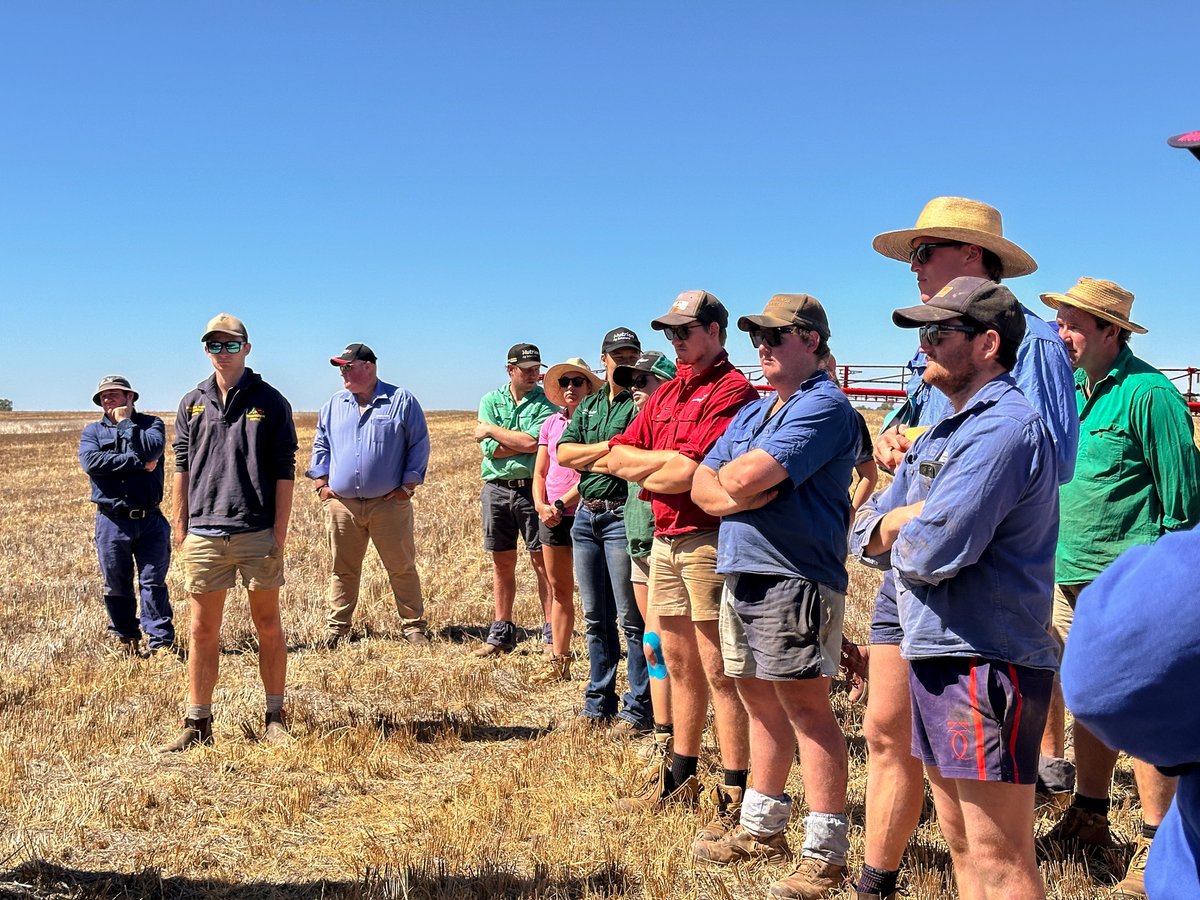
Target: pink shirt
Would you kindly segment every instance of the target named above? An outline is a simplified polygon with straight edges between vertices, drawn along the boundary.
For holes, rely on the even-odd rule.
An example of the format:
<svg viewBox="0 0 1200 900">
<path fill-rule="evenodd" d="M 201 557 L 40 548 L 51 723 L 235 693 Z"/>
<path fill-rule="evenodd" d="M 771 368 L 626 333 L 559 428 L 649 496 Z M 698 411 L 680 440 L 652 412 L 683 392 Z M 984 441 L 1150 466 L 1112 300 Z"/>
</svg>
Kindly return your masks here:
<svg viewBox="0 0 1200 900">
<path fill-rule="evenodd" d="M 560 466 L 557 460 L 557 447 L 559 440 L 569 421 L 564 412 L 561 410 L 545 420 L 539 434 L 538 444 L 547 448 L 549 463 L 546 479 L 547 501 L 552 504 L 577 485 L 580 479 L 580 473 L 573 469 Z M 578 503 L 566 507 L 565 515 L 574 515 Z"/>
</svg>

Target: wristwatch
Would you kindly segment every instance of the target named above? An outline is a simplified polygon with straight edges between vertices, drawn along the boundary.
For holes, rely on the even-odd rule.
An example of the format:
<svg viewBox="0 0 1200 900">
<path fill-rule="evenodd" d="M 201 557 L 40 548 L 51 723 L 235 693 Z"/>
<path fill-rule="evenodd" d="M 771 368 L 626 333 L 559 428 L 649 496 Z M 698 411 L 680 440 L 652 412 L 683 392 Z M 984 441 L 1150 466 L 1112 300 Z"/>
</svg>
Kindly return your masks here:
<svg viewBox="0 0 1200 900">
<path fill-rule="evenodd" d="M 565 512 L 566 507 L 561 498 L 554 501 L 553 505 L 560 513 Z"/>
</svg>

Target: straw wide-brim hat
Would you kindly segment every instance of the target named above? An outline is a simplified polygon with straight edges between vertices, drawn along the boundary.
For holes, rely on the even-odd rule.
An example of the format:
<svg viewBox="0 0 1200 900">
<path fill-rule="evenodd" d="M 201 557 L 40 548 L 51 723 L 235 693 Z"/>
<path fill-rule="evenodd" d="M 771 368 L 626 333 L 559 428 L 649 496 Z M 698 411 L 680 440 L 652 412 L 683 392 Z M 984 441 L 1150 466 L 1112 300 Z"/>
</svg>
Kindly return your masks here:
<svg viewBox="0 0 1200 900">
<path fill-rule="evenodd" d="M 1057 309 L 1064 305 L 1072 306 L 1117 325 L 1121 328 L 1139 334 L 1147 334 L 1147 329 L 1131 321 L 1129 317 L 1135 296 L 1112 281 L 1081 277 L 1078 283 L 1064 294 L 1046 293 L 1040 295 L 1042 301 L 1052 308 Z"/>
<path fill-rule="evenodd" d="M 882 233 L 873 239 L 873 248 L 884 256 L 904 262 L 909 262 L 914 238 L 923 237 L 937 238 L 977 245 L 992 252 L 1000 259 L 1002 267 L 1001 276 L 1008 278 L 1029 274 L 1037 270 L 1037 263 L 1020 247 L 1003 237 L 1002 220 L 999 210 L 979 201 L 957 197 L 937 197 L 926 204 L 913 228 Z"/>
<path fill-rule="evenodd" d="M 544 377 L 543 385 L 546 396 L 554 404 L 561 407 L 565 406 L 564 390 L 558 385 L 558 380 L 561 376 L 571 373 L 579 373 L 587 378 L 591 387 L 590 393 L 598 391 L 604 384 L 603 380 L 598 377 L 584 359 L 576 357 L 550 367 Z"/>
</svg>

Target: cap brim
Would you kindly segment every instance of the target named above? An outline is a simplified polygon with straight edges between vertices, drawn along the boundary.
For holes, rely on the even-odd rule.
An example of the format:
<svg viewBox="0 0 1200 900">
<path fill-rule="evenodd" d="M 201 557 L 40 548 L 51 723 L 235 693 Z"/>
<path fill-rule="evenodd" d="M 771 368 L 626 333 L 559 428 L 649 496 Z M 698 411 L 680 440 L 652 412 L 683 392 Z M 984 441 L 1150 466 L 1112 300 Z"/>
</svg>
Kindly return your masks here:
<svg viewBox="0 0 1200 900">
<path fill-rule="evenodd" d="M 641 351 L 641 347 L 640 343 L 630 342 L 622 342 L 606 346 L 607 347 L 601 352 L 609 353 L 618 349 L 629 348 Z"/>
<path fill-rule="evenodd" d="M 743 316 L 738 319 L 737 326 L 741 331 L 748 331 L 754 328 L 765 328 L 786 327 L 796 324 L 791 320 L 787 320 L 773 316 L 763 315 L 753 315 L 749 316 Z"/>
<path fill-rule="evenodd" d="M 970 229 L 951 227 L 932 227 L 920 229 L 907 229 L 879 234 L 872 241 L 873 248 L 883 256 L 909 264 L 913 239 L 920 237 L 932 237 L 980 246 L 996 254 L 1001 262 L 1001 277 L 1012 278 L 1030 274 L 1038 269 L 1037 262 L 1016 244 L 1004 238 Z"/>
<path fill-rule="evenodd" d="M 655 319 L 651 323 L 651 327 L 656 330 L 663 330 L 670 327 L 694 323 L 700 321 L 697 317 L 685 315 L 680 313 L 670 313 Z"/>
<path fill-rule="evenodd" d="M 895 310 L 892 314 L 893 323 L 897 326 L 903 328 L 916 328 L 932 322 L 941 322 L 961 317 L 962 313 L 925 304 Z"/>
</svg>

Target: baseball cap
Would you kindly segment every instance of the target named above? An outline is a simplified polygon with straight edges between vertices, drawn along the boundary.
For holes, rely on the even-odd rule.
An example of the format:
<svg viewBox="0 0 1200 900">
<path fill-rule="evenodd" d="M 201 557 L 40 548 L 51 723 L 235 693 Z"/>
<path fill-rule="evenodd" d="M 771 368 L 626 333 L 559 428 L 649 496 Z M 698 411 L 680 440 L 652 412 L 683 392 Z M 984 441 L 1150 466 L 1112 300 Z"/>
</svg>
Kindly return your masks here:
<svg viewBox="0 0 1200 900">
<path fill-rule="evenodd" d="M 918 328 L 925 324 L 945 321 L 958 317 L 968 317 L 988 329 L 997 331 L 1002 338 L 1019 344 L 1025 333 L 1024 313 L 1017 299 L 1007 287 L 979 276 L 962 276 L 952 280 L 924 304 L 895 310 L 892 315 L 894 324 L 902 328 Z"/>
<path fill-rule="evenodd" d="M 214 333 L 221 332 L 240 336 L 243 341 L 248 341 L 248 334 L 245 326 L 240 319 L 227 313 L 221 313 L 214 317 L 208 322 L 205 332 L 202 337 L 202 341 L 208 341 Z"/>
<path fill-rule="evenodd" d="M 518 343 L 509 349 L 507 357 L 507 364 L 524 368 L 541 367 L 540 351 L 537 346 L 529 343 Z"/>
<path fill-rule="evenodd" d="M 674 362 L 658 351 L 648 351 L 643 353 L 633 365 L 627 366 L 619 366 L 614 369 L 612 377 L 614 383 L 623 388 L 631 387 L 635 371 L 652 374 L 663 380 L 672 380 L 676 375 L 676 367 Z"/>
<path fill-rule="evenodd" d="M 641 351 L 640 339 L 631 329 L 621 326 L 610 330 L 605 336 L 602 343 L 602 353 L 608 353 L 619 348 L 628 347 Z"/>
<path fill-rule="evenodd" d="M 362 343 L 351 343 L 339 355 L 330 358 L 331 365 L 339 366 L 356 361 L 361 361 L 374 363 L 378 360 L 370 347 Z"/>
<path fill-rule="evenodd" d="M 728 325 L 728 312 L 719 299 L 706 291 L 694 290 L 682 292 L 672 304 L 668 313 L 652 321 L 651 326 L 658 331 L 666 328 L 696 322 L 704 324 L 716 322 L 724 329 Z"/>
<path fill-rule="evenodd" d="M 830 337 L 828 321 L 824 308 L 818 299 L 806 294 L 775 294 L 770 299 L 761 315 L 743 316 L 738 320 L 737 325 L 740 330 L 749 331 L 753 328 L 765 328 L 784 327 L 794 325 L 815 331 L 826 340 Z"/>
<path fill-rule="evenodd" d="M 97 386 L 96 391 L 92 399 L 94 405 L 100 406 L 100 394 L 108 390 L 118 390 L 126 392 L 131 392 L 135 401 L 139 398 L 139 394 L 132 388 L 129 380 L 124 375 L 107 375 L 102 378 Z"/>
</svg>

